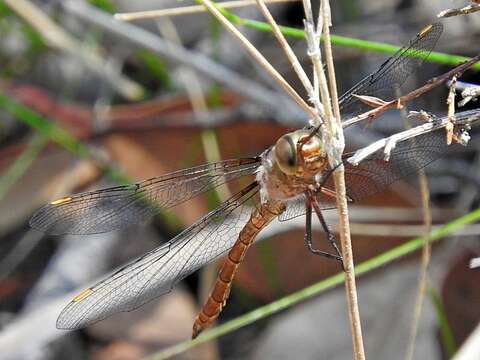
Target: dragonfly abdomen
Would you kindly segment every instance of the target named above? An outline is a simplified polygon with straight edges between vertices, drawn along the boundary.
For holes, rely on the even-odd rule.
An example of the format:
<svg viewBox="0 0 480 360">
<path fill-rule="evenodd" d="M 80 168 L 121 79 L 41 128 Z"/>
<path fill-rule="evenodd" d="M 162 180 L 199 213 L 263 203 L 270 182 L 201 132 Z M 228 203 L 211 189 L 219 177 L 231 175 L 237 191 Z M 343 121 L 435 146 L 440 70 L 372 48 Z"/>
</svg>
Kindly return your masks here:
<svg viewBox="0 0 480 360">
<path fill-rule="evenodd" d="M 219 272 L 215 285 L 203 307 L 197 317 L 193 326 L 192 338 L 194 338 L 214 321 L 221 312 L 230 293 L 232 282 L 239 265 L 243 260 L 249 247 L 253 242 L 257 234 L 275 218 L 285 210 L 285 205 L 280 202 L 267 202 L 257 209 L 253 210 L 249 220 L 245 225 L 239 234 L 236 242 L 229 252 Z"/>
</svg>

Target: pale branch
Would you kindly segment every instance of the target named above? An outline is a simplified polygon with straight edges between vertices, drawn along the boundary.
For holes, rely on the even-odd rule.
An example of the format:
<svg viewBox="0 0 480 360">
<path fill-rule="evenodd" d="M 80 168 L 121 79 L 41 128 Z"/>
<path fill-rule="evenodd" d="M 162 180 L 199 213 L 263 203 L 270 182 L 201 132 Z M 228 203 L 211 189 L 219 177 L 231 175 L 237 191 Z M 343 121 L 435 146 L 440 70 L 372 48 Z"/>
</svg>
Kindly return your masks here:
<svg viewBox="0 0 480 360">
<path fill-rule="evenodd" d="M 330 95 L 328 93 L 328 87 L 326 77 L 323 68 L 320 49 L 320 41 L 314 29 L 314 24 L 307 21 L 305 21 L 305 31 L 308 49 L 308 54 L 313 64 L 314 78 L 318 81 L 317 86 L 320 99 L 315 92 L 315 99 L 311 99 L 316 107 L 322 105 L 324 112 L 324 118 L 332 119 L 333 114 L 331 107 Z M 322 135 L 327 135 L 329 132 L 331 137 L 331 130 L 327 124 L 319 117 L 313 117 L 310 124 L 317 127 L 322 126 L 328 131 L 321 131 Z M 325 144 L 327 153 L 331 152 L 328 146 L 328 140 Z"/>
<path fill-rule="evenodd" d="M 405 359 L 408 360 L 412 360 L 415 350 L 416 341 L 421 314 L 428 283 L 428 271 L 431 255 L 431 245 L 428 236 L 432 230 L 432 216 L 430 206 L 430 193 L 427 176 L 423 168 L 418 170 L 418 177 L 421 197 L 423 224 L 423 233 L 419 236 L 425 236 L 422 248 L 421 262 L 419 271 L 418 286 L 417 291 L 411 324 L 409 342 Z M 409 126 L 411 125 L 408 120 L 408 116 L 406 116 L 406 109 L 402 109 L 401 114 L 404 119 L 404 122 Z"/>
<path fill-rule="evenodd" d="M 283 50 L 293 69 L 302 83 L 308 95 L 311 102 L 314 102 L 316 98 L 314 88 L 310 80 L 304 70 L 297 57 L 288 43 L 281 31 L 278 25 L 265 4 L 265 0 L 256 0 L 258 6 L 262 14 L 271 26 L 274 34 L 278 42 Z M 324 112 L 322 104 L 318 103 L 319 104 L 314 104 L 320 113 L 320 117 L 324 117 Z"/>
<path fill-rule="evenodd" d="M 462 81 L 456 81 L 454 85 L 457 91 L 461 91 L 461 95 L 463 99 L 457 103 L 458 107 L 462 107 L 466 105 L 468 102 L 472 101 L 476 101 L 479 96 L 480 98 L 480 85 L 470 83 Z M 452 86 L 451 82 L 447 82 L 447 86 Z"/>
<path fill-rule="evenodd" d="M 208 10 L 224 27 L 227 30 L 238 40 L 241 45 L 259 65 L 263 67 L 264 69 L 287 93 L 308 115 L 313 117 L 317 116 L 316 111 L 306 103 L 303 99 L 283 77 L 241 32 L 230 22 L 210 0 L 199 0 Z"/>
<path fill-rule="evenodd" d="M 339 225 L 338 229 L 340 237 L 343 266 L 345 273 L 345 287 L 347 307 L 353 347 L 353 356 L 355 360 L 364 360 L 365 356 L 357 296 L 352 248 L 351 243 L 344 167 L 341 158 L 344 148 L 344 136 L 339 112 L 334 71 L 329 32 L 329 27 L 331 23 L 330 6 L 328 0 L 320 0 L 320 11 L 317 27 L 315 27 L 310 0 L 303 0 L 305 16 L 305 31 L 308 47 L 308 54 L 311 59 L 314 69 L 315 89 L 319 89 L 320 99 L 313 103 L 319 103 L 321 99 L 325 114 L 324 119 L 314 119 L 313 125 L 318 126 L 322 135 L 322 141 L 329 163 L 335 170 L 333 174 L 337 212 L 339 220 Z M 322 54 L 320 50 L 320 37 L 323 33 L 325 42 L 324 46 L 328 73 L 328 82 L 322 62 Z"/>
<path fill-rule="evenodd" d="M 470 264 L 469 265 L 471 269 L 478 268 L 480 267 L 480 257 L 476 257 L 478 258 L 473 258 L 470 260 Z"/>
<path fill-rule="evenodd" d="M 454 360 L 476 360 L 478 357 L 478 350 L 480 347 L 480 324 L 478 324 L 461 346 L 451 359 Z"/>
<path fill-rule="evenodd" d="M 343 127 L 345 128 L 366 119 L 371 120 L 377 117 L 389 109 L 398 109 L 408 102 L 420 96 L 445 82 L 453 77 L 459 77 L 468 69 L 475 65 L 480 59 L 480 55 L 477 55 L 466 62 L 458 66 L 444 74 L 431 79 L 424 85 L 396 99 L 384 103 L 384 104 L 377 107 L 352 118 L 346 120 L 342 122 Z"/>
<path fill-rule="evenodd" d="M 451 121 L 448 116 L 440 118 L 435 118 L 423 124 L 379 140 L 365 147 L 358 150 L 350 157 L 346 160 L 351 164 L 355 166 L 370 156 L 383 148 L 385 161 L 388 161 L 391 152 L 399 142 L 405 141 L 433 131 L 446 128 Z M 457 134 L 457 141 L 464 145 L 468 142 L 469 138 L 465 131 L 467 129 L 472 125 L 480 122 L 480 109 L 476 109 L 457 113 L 455 116 L 453 122 L 455 128 L 461 132 Z"/>
<path fill-rule="evenodd" d="M 449 93 L 447 99 L 447 103 L 448 109 L 447 114 L 449 121 L 449 123 L 445 126 L 446 134 L 446 138 L 447 146 L 451 144 L 453 140 L 453 133 L 454 127 L 453 123 L 455 114 L 455 97 L 456 93 L 455 89 L 455 85 L 457 81 L 457 77 L 453 75 L 451 82 L 450 81 Z"/>
<path fill-rule="evenodd" d="M 461 92 L 461 95 L 463 99 L 458 104 L 459 108 L 465 106 L 468 102 L 473 101 L 471 100 L 476 101 L 479 96 L 480 98 L 480 86 L 470 86 L 472 87 L 468 87 Z"/>
<path fill-rule="evenodd" d="M 151 10 L 125 13 L 116 13 L 114 16 L 116 20 L 128 21 L 156 18 L 168 16 L 176 16 L 206 12 L 204 5 L 193 5 L 191 6 L 186 6 L 164 9 Z M 218 6 L 227 9 L 233 9 L 256 5 L 256 0 L 238 0 L 234 1 L 227 1 L 218 3 Z M 273 4 L 292 2 L 297 2 L 300 0 L 264 0 L 266 3 Z"/>
<path fill-rule="evenodd" d="M 325 10 L 325 18 L 326 22 L 322 21 L 322 18 L 319 13 L 319 19 L 317 25 L 317 35 L 319 38 L 320 34 L 318 27 L 324 23 L 323 32 L 326 41 L 323 42 L 328 75 L 329 85 L 330 94 L 332 102 L 332 106 L 335 119 L 339 128 L 341 127 L 341 118 L 339 104 L 338 99 L 338 95 L 336 79 L 334 66 L 332 49 L 331 44 L 330 30 L 331 22 L 331 18 L 329 2 L 322 2 L 326 8 Z"/>
<path fill-rule="evenodd" d="M 480 11 L 480 4 L 471 4 L 461 8 L 448 9 L 444 10 L 437 14 L 438 19 L 439 18 L 444 18 L 462 15 L 465 15 Z"/>
</svg>

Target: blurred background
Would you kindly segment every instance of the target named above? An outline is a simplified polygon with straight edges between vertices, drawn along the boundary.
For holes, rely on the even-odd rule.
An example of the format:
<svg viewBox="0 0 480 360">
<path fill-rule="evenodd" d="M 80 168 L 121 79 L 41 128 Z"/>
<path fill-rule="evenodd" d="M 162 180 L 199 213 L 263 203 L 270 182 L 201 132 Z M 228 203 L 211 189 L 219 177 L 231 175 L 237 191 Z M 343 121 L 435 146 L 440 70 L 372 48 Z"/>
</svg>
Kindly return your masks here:
<svg viewBox="0 0 480 360">
<path fill-rule="evenodd" d="M 225 189 L 194 199 L 150 221 L 121 231 L 89 236 L 48 237 L 28 227 L 28 218 L 43 204 L 64 195 L 118 184 L 119 178 L 137 181 L 210 161 L 258 155 L 285 133 L 305 125 L 307 117 L 211 16 L 202 12 L 126 22 L 113 20 L 111 14 L 194 5 L 191 1 L 42 0 L 0 1 L 0 343 L 1 359 L 137 359 L 189 338 L 197 311 L 217 274 L 215 265 L 188 277 L 170 294 L 153 301 L 135 311 L 116 315 L 80 331 L 68 332 L 55 329 L 56 317 L 74 295 L 122 264 L 163 243 L 220 203 Z M 176 356 L 181 359 L 351 359 L 351 344 L 343 290 L 341 286 Z M 428 280 L 428 291 L 419 322 L 414 359 L 448 359 L 480 322 L 479 272 L 468 268 L 469 260 L 480 255 L 478 225 L 471 225 L 434 245 Z M 273 223 L 250 250 L 234 282 L 233 292 L 217 323 L 223 323 L 341 271 L 337 263 L 309 254 L 303 240 L 304 218 L 298 218 L 286 223 Z M 404 359 L 408 345 L 419 274 L 420 252 L 359 278 L 359 301 L 368 359 Z M 422 210 L 416 177 L 350 208 L 355 262 L 361 262 L 423 234 Z M 445 8 L 466 5 L 464 1 L 368 0 L 332 0 L 333 34 L 403 45 Z M 457 147 L 427 168 L 433 225 L 442 225 L 479 207 L 480 171 L 480 135 L 474 127 L 468 147 Z M 443 20 L 444 30 L 435 51 L 472 57 L 480 52 L 480 14 Z M 389 55 L 335 45 L 334 56 L 340 94 L 377 68 Z M 271 34 L 244 27 L 239 28 L 302 96 L 302 87 Z M 398 112 L 390 112 L 370 126 L 346 133 L 348 150 L 353 150 L 403 128 Z M 279 24 L 303 28 L 303 10 L 299 1 L 268 5 Z M 447 87 L 440 87 L 408 106 L 410 110 L 425 110 L 440 116 L 446 115 Z M 403 87 L 411 90 L 430 78 L 448 71 L 451 67 L 428 62 Z M 291 37 L 289 42 L 310 74 L 305 40 Z M 230 10 L 242 18 L 264 21 L 255 6 Z M 461 80 L 480 84 L 479 72 L 469 71 Z M 335 211 L 325 214 L 329 224 L 336 225 Z M 313 235 L 320 241 L 323 235 L 318 231 Z M 473 101 L 466 108 L 479 106 Z"/>
</svg>

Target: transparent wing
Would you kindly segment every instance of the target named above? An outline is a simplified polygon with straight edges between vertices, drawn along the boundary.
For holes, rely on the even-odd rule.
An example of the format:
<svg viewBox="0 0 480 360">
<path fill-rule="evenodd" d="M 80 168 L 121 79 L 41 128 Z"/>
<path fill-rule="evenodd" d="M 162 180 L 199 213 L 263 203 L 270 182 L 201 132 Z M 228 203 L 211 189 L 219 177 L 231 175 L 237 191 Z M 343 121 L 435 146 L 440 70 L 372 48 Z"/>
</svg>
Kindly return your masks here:
<svg viewBox="0 0 480 360">
<path fill-rule="evenodd" d="M 175 284 L 188 275 L 219 256 L 231 248 L 237 239 L 239 233 L 250 217 L 251 207 L 246 204 L 251 199 L 253 203 L 258 190 L 258 186 L 256 181 L 223 203 L 216 209 L 208 214 L 167 243 L 138 258 L 120 269 L 107 278 L 92 287 L 85 290 L 70 302 L 61 313 L 57 321 L 57 327 L 61 329 L 75 329 L 84 327 L 120 311 L 130 311 L 159 296 L 169 292 Z"/>
<path fill-rule="evenodd" d="M 389 161 L 385 161 L 383 149 L 376 152 L 356 166 L 344 161 L 347 194 L 354 202 L 374 194 L 381 192 L 394 182 L 413 174 L 418 170 L 426 166 L 439 158 L 446 153 L 450 147 L 447 145 L 444 131 L 435 131 L 410 139 L 398 143 L 391 153 Z M 333 189 L 333 180 L 331 177 L 324 186 Z M 353 154 L 345 154 L 344 159 L 349 157 Z"/>
<path fill-rule="evenodd" d="M 340 97 L 339 101 L 342 117 L 353 116 L 372 109 L 353 95 L 367 95 L 381 98 L 384 100 L 392 100 L 395 96 L 395 89 L 401 86 L 411 74 L 419 68 L 435 46 L 443 30 L 442 23 L 435 23 L 426 27 L 411 40 L 409 44 L 403 47 L 381 65 L 379 69 L 362 80 Z"/>
<path fill-rule="evenodd" d="M 413 174 L 445 154 L 449 147 L 446 143 L 445 133 L 441 131 L 435 131 L 398 143 L 391 153 L 389 161 L 384 161 L 383 148 L 355 166 L 344 160 L 347 195 L 350 201 L 358 201 L 369 196 L 383 191 L 394 182 Z M 285 221 L 305 214 L 305 201 L 303 196 L 296 199 L 286 202 L 286 211 L 278 217 L 280 221 Z M 335 199 L 321 194 L 317 195 L 321 208 L 325 210 L 335 208 Z M 324 185 L 327 189 L 333 190 L 335 184 L 331 175 Z M 344 154 L 342 158 L 346 159 L 353 154 Z"/>
<path fill-rule="evenodd" d="M 53 235 L 70 234 L 91 234 L 105 232 L 126 227 L 145 220 L 157 213 L 159 207 L 168 208 L 186 201 L 219 185 L 244 175 L 253 174 L 260 165 L 260 158 L 245 158 L 247 159 L 230 160 L 199 166 L 171 173 L 143 181 L 135 184 L 113 187 L 66 197 L 55 201 L 40 208 L 33 216 L 30 221 L 31 227 Z"/>
<path fill-rule="evenodd" d="M 305 199 L 305 195 L 300 195 L 300 196 L 294 199 L 285 202 L 286 208 L 284 212 L 279 215 L 278 220 L 282 222 L 285 221 L 304 215 L 306 211 Z"/>
<path fill-rule="evenodd" d="M 284 212 L 280 214 L 278 218 L 280 222 L 286 221 L 306 214 L 305 196 L 301 194 L 301 196 L 289 201 L 285 201 L 286 208 Z M 328 197 L 322 194 L 317 194 L 316 197 L 321 209 L 324 210 L 334 209 L 336 206 L 334 197 Z"/>
</svg>

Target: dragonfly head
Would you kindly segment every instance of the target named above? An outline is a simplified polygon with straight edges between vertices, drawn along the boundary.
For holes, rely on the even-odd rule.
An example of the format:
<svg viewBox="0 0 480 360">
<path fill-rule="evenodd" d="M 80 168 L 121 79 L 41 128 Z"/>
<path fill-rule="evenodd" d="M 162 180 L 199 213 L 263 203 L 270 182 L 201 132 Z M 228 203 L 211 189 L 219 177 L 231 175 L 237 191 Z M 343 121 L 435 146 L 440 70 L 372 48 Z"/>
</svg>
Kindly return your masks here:
<svg viewBox="0 0 480 360">
<path fill-rule="evenodd" d="M 322 147 L 321 141 L 318 135 L 311 136 L 310 131 L 302 129 L 291 133 L 286 134 L 279 138 L 274 147 L 273 151 L 274 159 L 280 170 L 285 174 L 289 176 L 302 176 L 314 174 L 326 167 L 327 164 L 326 155 Z"/>
</svg>

